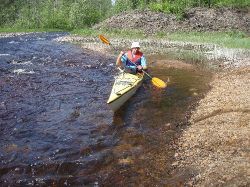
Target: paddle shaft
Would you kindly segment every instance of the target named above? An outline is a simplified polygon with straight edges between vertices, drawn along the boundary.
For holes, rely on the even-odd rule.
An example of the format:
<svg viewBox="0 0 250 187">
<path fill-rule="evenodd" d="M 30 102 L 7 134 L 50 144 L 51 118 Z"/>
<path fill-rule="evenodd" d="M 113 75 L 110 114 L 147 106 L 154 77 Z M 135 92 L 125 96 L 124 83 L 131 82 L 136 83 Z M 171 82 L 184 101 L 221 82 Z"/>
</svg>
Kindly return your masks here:
<svg viewBox="0 0 250 187">
<path fill-rule="evenodd" d="M 152 79 L 152 75 L 151 77 L 147 72 L 142 69 L 143 73 L 144 73 L 149 77 Z"/>
<path fill-rule="evenodd" d="M 146 71 L 142 69 L 142 72 L 146 74 L 146 75 L 152 79 L 152 75 L 151 77 Z M 132 62 L 136 67 L 137 65 L 136 64 Z M 130 62 L 131 62 L 131 61 L 130 60 Z"/>
</svg>

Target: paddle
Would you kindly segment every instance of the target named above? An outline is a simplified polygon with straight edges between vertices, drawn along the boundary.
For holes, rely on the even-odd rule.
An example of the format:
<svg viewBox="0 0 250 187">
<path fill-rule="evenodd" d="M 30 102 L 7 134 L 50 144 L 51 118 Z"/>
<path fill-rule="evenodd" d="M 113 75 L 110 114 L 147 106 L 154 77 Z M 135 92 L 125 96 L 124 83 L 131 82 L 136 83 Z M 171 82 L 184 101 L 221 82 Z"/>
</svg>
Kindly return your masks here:
<svg viewBox="0 0 250 187">
<path fill-rule="evenodd" d="M 160 88 L 166 88 L 167 86 L 167 84 L 163 81 L 160 79 L 156 77 L 153 77 L 146 72 L 147 71 L 142 70 L 150 79 L 151 77 L 152 84 L 157 87 Z M 100 40 L 105 44 L 110 45 L 111 45 L 111 44 L 108 39 L 103 36 L 104 35 L 99 35 Z"/>
</svg>

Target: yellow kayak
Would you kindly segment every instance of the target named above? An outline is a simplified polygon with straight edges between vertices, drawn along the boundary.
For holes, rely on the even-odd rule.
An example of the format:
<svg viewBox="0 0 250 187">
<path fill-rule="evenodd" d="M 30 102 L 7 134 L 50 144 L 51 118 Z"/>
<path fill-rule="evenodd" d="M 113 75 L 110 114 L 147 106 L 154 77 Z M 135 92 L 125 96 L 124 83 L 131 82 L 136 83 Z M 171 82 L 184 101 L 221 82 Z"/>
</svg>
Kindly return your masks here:
<svg viewBox="0 0 250 187">
<path fill-rule="evenodd" d="M 134 74 L 123 72 L 121 72 L 116 78 L 115 76 L 115 81 L 112 88 L 110 96 L 107 102 L 110 106 L 113 111 L 115 111 L 119 109 L 128 99 L 134 95 L 136 91 L 141 85 L 143 80 L 144 74 L 142 73 L 138 74 Z"/>
</svg>

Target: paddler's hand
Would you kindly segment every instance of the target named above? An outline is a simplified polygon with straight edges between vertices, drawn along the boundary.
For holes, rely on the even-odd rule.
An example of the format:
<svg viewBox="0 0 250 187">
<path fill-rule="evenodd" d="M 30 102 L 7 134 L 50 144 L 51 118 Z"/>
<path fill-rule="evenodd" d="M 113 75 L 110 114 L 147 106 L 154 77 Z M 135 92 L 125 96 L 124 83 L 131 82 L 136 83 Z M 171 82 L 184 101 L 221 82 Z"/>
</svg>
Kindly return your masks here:
<svg viewBox="0 0 250 187">
<path fill-rule="evenodd" d="M 140 72 L 142 72 L 143 68 L 141 65 L 138 65 L 137 67 L 137 71 Z"/>
<path fill-rule="evenodd" d="M 122 50 L 119 55 L 119 57 L 123 56 L 125 54 Z"/>
<path fill-rule="evenodd" d="M 117 58 L 116 63 L 117 66 L 121 66 L 122 64 L 122 63 L 121 59 L 124 54 L 124 53 L 125 52 L 121 51 Z"/>
</svg>

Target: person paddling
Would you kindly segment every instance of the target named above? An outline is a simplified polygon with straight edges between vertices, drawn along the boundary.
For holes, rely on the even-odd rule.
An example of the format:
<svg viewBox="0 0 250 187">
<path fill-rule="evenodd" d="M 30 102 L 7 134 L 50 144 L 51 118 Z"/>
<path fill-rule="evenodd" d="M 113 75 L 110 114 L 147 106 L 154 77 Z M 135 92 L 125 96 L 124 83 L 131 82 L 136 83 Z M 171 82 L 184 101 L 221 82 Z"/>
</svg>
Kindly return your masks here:
<svg viewBox="0 0 250 187">
<path fill-rule="evenodd" d="M 131 46 L 131 49 L 125 53 L 122 50 L 120 53 L 117 58 L 116 63 L 117 66 L 123 66 L 127 69 L 132 73 L 139 73 L 143 71 L 141 70 L 146 70 L 147 68 L 147 62 L 145 57 L 141 51 L 140 50 L 140 46 L 139 42 L 133 42 Z"/>
</svg>

